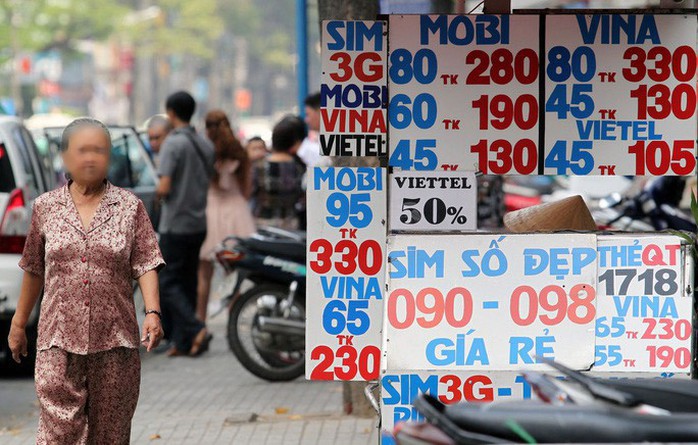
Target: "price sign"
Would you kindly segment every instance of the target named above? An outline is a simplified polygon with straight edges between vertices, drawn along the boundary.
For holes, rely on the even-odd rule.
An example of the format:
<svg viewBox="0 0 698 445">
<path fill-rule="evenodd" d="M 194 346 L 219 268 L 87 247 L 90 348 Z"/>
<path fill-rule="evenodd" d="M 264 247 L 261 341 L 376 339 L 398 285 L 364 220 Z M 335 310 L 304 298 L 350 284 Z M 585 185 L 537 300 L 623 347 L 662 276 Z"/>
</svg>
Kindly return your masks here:
<svg viewBox="0 0 698 445">
<path fill-rule="evenodd" d="M 470 235 L 466 238 L 451 235 L 393 236 L 389 237 L 389 290 L 385 306 L 384 348 L 386 369 L 441 370 L 516 370 L 539 366 L 536 357 L 554 358 L 576 369 L 588 369 L 593 362 L 594 344 L 594 321 L 596 317 L 596 236 L 583 234 L 568 234 L 563 237 L 555 235 Z"/>
<path fill-rule="evenodd" d="M 397 423 L 409 421 L 423 421 L 424 419 L 412 405 L 419 395 L 427 393 L 437 397 L 442 403 L 449 404 L 464 402 L 486 402 L 530 399 L 536 397 L 530 386 L 518 372 L 432 372 L 396 371 L 392 370 L 381 377 L 381 425 L 383 432 L 382 445 L 395 443 L 389 433 Z"/>
<path fill-rule="evenodd" d="M 539 71 L 539 16 L 477 15 L 439 16 L 391 15 L 389 28 L 390 48 L 388 76 L 390 84 L 389 127 L 390 135 L 390 165 L 403 170 L 466 170 L 497 174 L 536 174 L 538 169 Z"/>
<path fill-rule="evenodd" d="M 477 182 L 474 172 L 424 172 L 404 171 L 391 174 L 390 223 L 390 229 L 394 231 L 432 231 L 430 232 L 473 230 L 477 230 Z"/>
<path fill-rule="evenodd" d="M 386 221 L 385 171 L 378 168 L 316 168 L 310 170 L 308 189 L 308 246 L 306 314 L 306 378 L 313 380 L 376 380 L 379 374 L 381 331 L 383 308 Z"/>
<path fill-rule="evenodd" d="M 679 238 L 674 236 L 645 236 L 635 237 L 606 236 L 598 238 L 599 276 L 597 289 L 596 358 L 593 370 L 636 372 L 689 372 L 691 360 L 692 310 L 692 283 L 692 261 L 686 262 L 688 258 Z"/>
<path fill-rule="evenodd" d="M 696 39 L 698 28 L 695 15 L 658 15 L 595 14 L 591 15 L 555 15 L 546 17 L 545 102 L 545 175 L 690 175 L 695 173 L 697 81 Z"/>
<path fill-rule="evenodd" d="M 333 20 L 323 22 L 321 96 L 321 127 L 320 142 L 322 154 L 336 156 L 372 156 L 385 155 L 387 151 L 387 127 L 386 110 L 388 101 L 387 92 L 386 58 L 387 46 L 386 31 L 387 23 L 382 21 L 347 21 Z"/>
</svg>

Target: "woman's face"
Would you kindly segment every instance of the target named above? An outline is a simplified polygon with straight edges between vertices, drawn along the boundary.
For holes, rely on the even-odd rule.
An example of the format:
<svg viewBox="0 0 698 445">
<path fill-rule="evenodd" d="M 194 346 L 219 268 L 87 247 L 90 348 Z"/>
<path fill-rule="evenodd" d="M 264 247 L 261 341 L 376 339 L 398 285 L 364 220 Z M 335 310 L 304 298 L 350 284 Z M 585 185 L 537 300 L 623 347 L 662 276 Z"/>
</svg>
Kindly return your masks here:
<svg viewBox="0 0 698 445">
<path fill-rule="evenodd" d="M 255 161 L 261 159 L 265 157 L 267 153 L 266 145 L 263 141 L 255 140 L 256 141 L 249 142 L 247 146 L 248 156 L 251 161 Z"/>
<path fill-rule="evenodd" d="M 75 182 L 82 184 L 96 184 L 103 181 L 107 176 L 109 164 L 111 142 L 105 133 L 101 129 L 87 126 L 77 129 L 71 136 L 69 142 L 68 147 L 62 154 L 64 164 L 67 171 Z"/>
<path fill-rule="evenodd" d="M 218 128 L 218 124 L 213 122 L 207 122 L 205 123 L 207 136 L 209 140 L 212 140 L 216 137 Z"/>
</svg>

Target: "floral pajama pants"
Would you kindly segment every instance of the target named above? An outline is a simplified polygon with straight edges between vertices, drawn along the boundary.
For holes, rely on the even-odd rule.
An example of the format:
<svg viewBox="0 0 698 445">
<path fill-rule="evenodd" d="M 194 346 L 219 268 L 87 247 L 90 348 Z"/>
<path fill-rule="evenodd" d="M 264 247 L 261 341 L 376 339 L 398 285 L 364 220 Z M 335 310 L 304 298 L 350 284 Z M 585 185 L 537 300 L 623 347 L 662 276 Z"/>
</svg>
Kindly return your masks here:
<svg viewBox="0 0 698 445">
<path fill-rule="evenodd" d="M 41 409 L 36 443 L 41 445 L 98 444 L 120 445 L 129 443 L 132 418 L 138 401 L 140 382 L 140 357 L 137 349 L 121 348 L 85 355 L 73 354 L 56 347 L 37 352 L 35 382 Z"/>
</svg>

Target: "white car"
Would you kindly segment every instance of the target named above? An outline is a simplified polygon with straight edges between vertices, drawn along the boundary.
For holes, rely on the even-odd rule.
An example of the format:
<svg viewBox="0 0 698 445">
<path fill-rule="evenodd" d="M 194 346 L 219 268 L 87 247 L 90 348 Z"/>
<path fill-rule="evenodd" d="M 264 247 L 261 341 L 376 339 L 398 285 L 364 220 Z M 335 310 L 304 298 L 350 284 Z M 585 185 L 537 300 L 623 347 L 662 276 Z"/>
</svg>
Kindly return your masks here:
<svg viewBox="0 0 698 445">
<path fill-rule="evenodd" d="M 23 125 L 20 119 L 9 116 L 0 116 L 0 369 L 14 366 L 7 344 L 7 337 L 11 320 L 16 308 L 19 296 L 23 272 L 18 265 L 31 221 L 31 210 L 33 202 L 39 195 L 49 190 L 54 186 L 53 175 L 37 148 L 30 134 Z M 24 360 L 23 368 L 29 369 L 33 368 L 38 312 L 36 307 L 29 320 L 27 332 L 30 343 L 30 356 Z"/>
</svg>

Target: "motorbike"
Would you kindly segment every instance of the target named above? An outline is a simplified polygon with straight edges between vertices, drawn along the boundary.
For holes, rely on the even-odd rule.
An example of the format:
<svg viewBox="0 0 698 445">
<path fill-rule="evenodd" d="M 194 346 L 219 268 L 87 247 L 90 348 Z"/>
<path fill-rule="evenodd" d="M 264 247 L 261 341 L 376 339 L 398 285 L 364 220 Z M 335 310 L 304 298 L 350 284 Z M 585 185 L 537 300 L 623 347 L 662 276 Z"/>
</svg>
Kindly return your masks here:
<svg viewBox="0 0 698 445">
<path fill-rule="evenodd" d="M 484 404 L 463 403 L 447 406 L 431 395 L 422 395 L 415 401 L 414 408 L 425 417 L 426 422 L 398 424 L 395 433 L 399 445 L 450 445 L 496 443 L 612 443 L 653 441 L 660 442 L 698 442 L 698 381 L 682 379 L 605 379 L 593 378 L 551 361 L 545 361 L 563 377 L 537 372 L 526 372 L 522 374 L 538 397 L 538 400 Z"/>
<path fill-rule="evenodd" d="M 657 178 L 649 182 L 637 195 L 630 197 L 623 197 L 619 194 L 610 195 L 599 202 L 599 209 L 594 211 L 592 215 L 601 229 L 608 229 L 638 231 L 673 230 L 683 230 L 695 233 L 697 228 L 696 223 L 691 217 L 679 209 L 679 202 L 682 196 L 686 178 L 680 177 L 665 177 Z"/>
<path fill-rule="evenodd" d="M 230 349 L 248 371 L 261 378 L 270 381 L 287 381 L 295 379 L 304 373 L 305 363 L 305 299 L 306 277 L 306 240 L 304 232 L 290 231 L 273 228 L 261 228 L 249 238 L 227 237 L 216 250 L 216 260 L 223 268 L 228 278 L 233 280 L 233 284 L 221 302 L 221 308 L 230 308 L 227 328 L 227 338 Z"/>
</svg>

